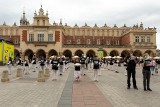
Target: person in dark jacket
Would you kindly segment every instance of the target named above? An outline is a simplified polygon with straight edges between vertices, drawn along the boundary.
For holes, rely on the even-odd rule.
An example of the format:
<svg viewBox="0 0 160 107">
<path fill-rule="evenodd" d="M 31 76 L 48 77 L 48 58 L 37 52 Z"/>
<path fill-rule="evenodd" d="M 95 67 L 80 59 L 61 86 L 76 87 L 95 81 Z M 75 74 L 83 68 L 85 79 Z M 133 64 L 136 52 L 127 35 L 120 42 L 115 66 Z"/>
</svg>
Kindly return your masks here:
<svg viewBox="0 0 160 107">
<path fill-rule="evenodd" d="M 130 55 L 127 59 L 128 64 L 127 67 L 127 82 L 128 86 L 127 89 L 130 89 L 131 83 L 130 85 L 130 81 L 131 75 L 133 80 L 133 85 L 134 89 L 137 89 L 138 91 L 138 88 L 136 84 L 136 78 L 135 77 L 136 73 L 136 69 L 135 71 L 136 67 L 137 60 L 136 56 L 133 55 L 133 50 L 130 50 Z"/>
<path fill-rule="evenodd" d="M 148 56 L 144 62 L 144 64 L 143 64 L 143 70 L 142 70 L 142 73 L 143 73 L 143 86 L 144 86 L 144 91 L 147 91 L 148 90 L 148 91 L 153 91 L 150 89 L 150 76 L 151 76 L 151 71 L 150 69 L 154 65 L 151 62 Z M 146 83 L 146 81 L 148 82 Z M 146 86 L 147 85 L 147 86 Z M 146 88 L 147 87 L 147 88 Z"/>
</svg>

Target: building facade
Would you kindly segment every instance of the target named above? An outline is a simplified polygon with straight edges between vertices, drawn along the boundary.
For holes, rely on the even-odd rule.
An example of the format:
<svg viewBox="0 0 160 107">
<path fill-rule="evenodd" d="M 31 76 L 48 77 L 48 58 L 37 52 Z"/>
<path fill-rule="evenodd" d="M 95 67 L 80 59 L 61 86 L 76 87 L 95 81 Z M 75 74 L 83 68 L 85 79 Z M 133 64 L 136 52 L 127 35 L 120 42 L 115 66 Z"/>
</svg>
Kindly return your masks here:
<svg viewBox="0 0 160 107">
<path fill-rule="evenodd" d="M 143 28 L 143 24 L 138 25 L 138 24 L 128 28 L 125 24 L 121 27 L 117 27 L 116 24 L 112 27 L 110 27 L 105 24 L 101 27 L 98 27 L 96 24 L 92 27 L 88 26 L 87 23 L 80 27 L 76 24 L 72 27 L 67 25 L 68 24 L 63 25 L 61 20 L 57 23 L 50 24 L 48 14 L 48 12 L 44 13 L 42 5 L 37 14 L 36 10 L 33 18 L 33 22 L 31 25 L 25 16 L 25 12 L 23 12 L 23 15 L 20 21 L 20 26 L 17 26 L 15 22 L 12 26 L 8 26 L 4 21 L 4 25 L 0 25 L 0 35 L 11 41 L 15 44 L 15 56 L 20 56 L 23 58 L 32 58 L 34 54 L 38 57 L 42 56 L 47 58 L 52 55 L 64 55 L 68 57 L 72 57 L 73 55 L 77 55 L 81 56 L 83 53 L 87 56 L 92 57 L 96 55 L 99 48 L 103 49 L 104 56 L 110 55 L 111 56 L 120 56 L 124 57 L 129 54 L 129 50 L 132 49 L 134 50 L 134 54 L 138 56 L 143 56 L 144 53 L 149 53 L 149 55 L 154 56 L 156 55 L 156 28 Z"/>
</svg>

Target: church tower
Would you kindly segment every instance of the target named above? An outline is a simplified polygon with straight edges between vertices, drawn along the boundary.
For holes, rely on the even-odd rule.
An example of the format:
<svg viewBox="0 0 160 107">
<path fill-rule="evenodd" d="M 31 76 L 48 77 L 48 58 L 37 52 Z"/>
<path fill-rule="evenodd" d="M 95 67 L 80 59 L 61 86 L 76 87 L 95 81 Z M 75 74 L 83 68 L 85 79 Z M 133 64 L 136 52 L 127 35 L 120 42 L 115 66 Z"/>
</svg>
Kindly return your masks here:
<svg viewBox="0 0 160 107">
<path fill-rule="evenodd" d="M 20 21 L 20 25 L 29 25 L 29 20 L 28 22 L 25 16 L 25 11 L 23 11 L 23 16 L 22 16 Z"/>
</svg>

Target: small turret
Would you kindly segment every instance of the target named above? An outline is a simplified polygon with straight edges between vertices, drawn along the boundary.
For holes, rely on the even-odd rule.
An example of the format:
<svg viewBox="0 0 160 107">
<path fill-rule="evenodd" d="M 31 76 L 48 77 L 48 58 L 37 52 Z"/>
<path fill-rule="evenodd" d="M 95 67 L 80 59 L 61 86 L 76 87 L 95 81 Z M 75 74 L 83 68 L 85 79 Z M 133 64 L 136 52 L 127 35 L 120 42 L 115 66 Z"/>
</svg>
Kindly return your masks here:
<svg viewBox="0 0 160 107">
<path fill-rule="evenodd" d="M 20 25 L 28 25 L 29 24 L 29 20 L 28 22 L 25 16 L 25 11 L 23 9 L 23 16 L 22 16 L 20 21 Z"/>
</svg>

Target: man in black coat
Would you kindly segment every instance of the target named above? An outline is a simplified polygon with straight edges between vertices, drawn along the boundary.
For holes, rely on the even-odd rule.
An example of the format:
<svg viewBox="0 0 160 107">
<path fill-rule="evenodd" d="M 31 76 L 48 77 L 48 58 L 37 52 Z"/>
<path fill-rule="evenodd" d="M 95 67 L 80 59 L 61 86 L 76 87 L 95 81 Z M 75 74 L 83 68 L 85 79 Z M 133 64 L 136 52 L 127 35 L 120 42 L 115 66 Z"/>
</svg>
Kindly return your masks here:
<svg viewBox="0 0 160 107">
<path fill-rule="evenodd" d="M 138 90 L 136 83 L 135 74 L 136 76 L 136 69 L 135 71 L 136 67 L 137 60 L 136 56 L 133 55 L 133 50 L 130 50 L 130 56 L 128 56 L 127 63 L 128 63 L 127 68 L 127 82 L 128 86 L 127 89 L 130 89 L 131 83 L 130 85 L 130 81 L 131 75 L 133 80 L 133 85 L 134 89 L 137 89 Z"/>
</svg>

